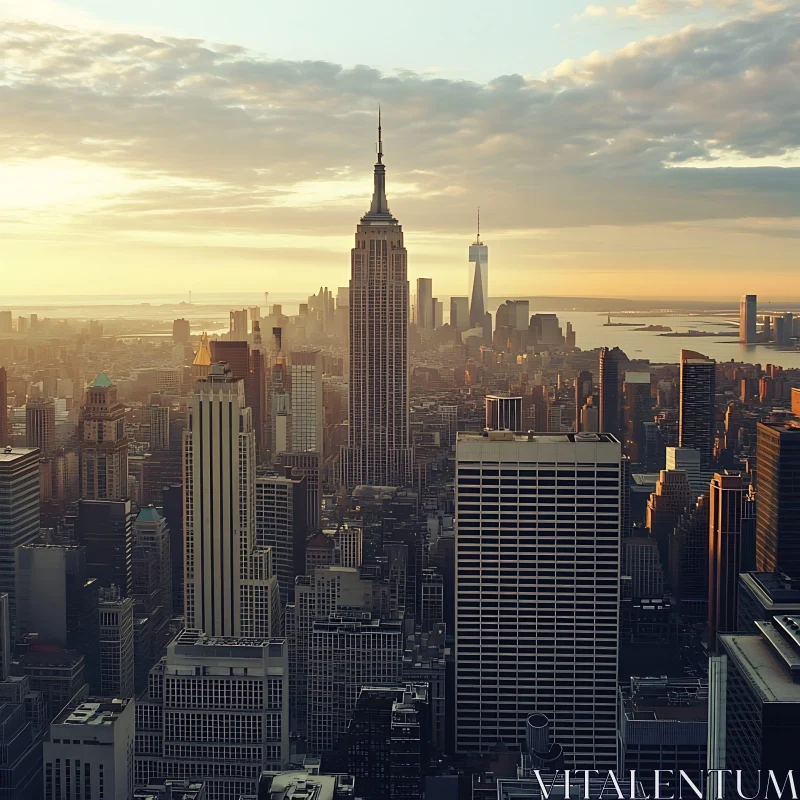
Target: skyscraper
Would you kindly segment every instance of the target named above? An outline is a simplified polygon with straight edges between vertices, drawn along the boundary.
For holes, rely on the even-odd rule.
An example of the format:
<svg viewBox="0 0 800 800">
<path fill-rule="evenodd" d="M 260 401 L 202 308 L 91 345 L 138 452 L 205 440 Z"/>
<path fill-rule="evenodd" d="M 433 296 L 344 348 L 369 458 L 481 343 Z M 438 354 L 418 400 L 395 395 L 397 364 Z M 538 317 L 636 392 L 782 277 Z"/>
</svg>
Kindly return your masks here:
<svg viewBox="0 0 800 800">
<path fill-rule="evenodd" d="M 737 625 L 738 578 L 740 573 L 746 571 L 747 565 L 743 561 L 743 538 L 746 525 L 744 521 L 748 487 L 741 475 L 729 474 L 714 474 L 710 488 L 709 564 L 708 645 L 710 652 L 717 652 L 717 634 L 735 632 Z"/>
<path fill-rule="evenodd" d="M 527 716 L 535 709 L 552 719 L 555 736 L 573 765 L 589 764 L 598 769 L 615 768 L 617 754 L 616 723 L 620 541 L 621 446 L 607 434 L 516 435 L 503 430 L 483 435 L 459 433 L 456 454 L 456 746 L 459 751 L 490 751 L 500 741 L 512 747 L 523 741 Z"/>
<path fill-rule="evenodd" d="M 130 499 L 112 500 L 92 500 L 80 499 L 78 506 L 78 514 L 75 531 L 77 541 L 86 548 L 87 576 L 96 578 L 100 586 L 108 588 L 113 585 L 117 586 L 122 596 L 130 595 L 133 587 L 132 568 L 133 524 L 134 516 Z"/>
<path fill-rule="evenodd" d="M 8 593 L 11 623 L 13 629 L 16 618 L 16 549 L 31 542 L 38 536 L 40 520 L 39 505 L 39 450 L 26 448 L 13 448 L 7 446 L 0 451 L 0 534 L 0 593 Z"/>
<path fill-rule="evenodd" d="M 51 400 L 29 400 L 26 404 L 25 414 L 26 422 L 26 446 L 39 448 L 41 457 L 45 457 L 51 454 L 55 448 L 55 403 Z"/>
<path fill-rule="evenodd" d="M 154 779 L 191 777 L 206 782 L 209 800 L 226 800 L 242 796 L 255 797 L 258 779 L 262 770 L 280 770 L 289 760 L 288 700 L 289 696 L 287 647 L 284 639 L 255 638 L 249 639 L 212 638 L 197 630 L 184 630 L 168 645 L 166 655 L 150 672 L 149 691 L 136 701 L 137 733 L 135 771 L 137 784 L 146 785 Z"/>
<path fill-rule="evenodd" d="M 4 447 L 9 444 L 8 415 L 8 379 L 5 367 L 0 367 L 0 447 Z"/>
<path fill-rule="evenodd" d="M 522 397 L 488 395 L 485 399 L 485 426 L 487 430 L 508 430 L 516 433 L 522 430 Z"/>
<path fill-rule="evenodd" d="M 469 298 L 462 296 L 450 298 L 450 314 L 449 325 L 459 330 L 467 330 L 470 326 L 469 303 Z"/>
<path fill-rule="evenodd" d="M 627 456 L 636 464 L 642 464 L 644 452 L 644 424 L 648 419 L 652 420 L 651 377 L 648 372 L 633 372 L 627 371 L 625 375 L 623 386 L 624 411 L 623 416 L 625 438 L 624 447 Z"/>
<path fill-rule="evenodd" d="M 757 339 L 757 295 L 744 295 L 741 300 L 740 307 L 740 342 L 745 343 L 754 343 Z"/>
<path fill-rule="evenodd" d="M 480 214 L 478 211 L 478 224 L 475 242 L 469 246 L 469 266 L 468 293 L 470 300 L 470 326 L 474 327 L 482 324 L 484 315 L 489 311 L 488 272 L 488 246 L 483 243 L 480 237 Z"/>
<path fill-rule="evenodd" d="M 629 360 L 623 351 L 616 347 L 612 349 L 606 348 L 601 349 L 599 359 L 599 380 L 600 400 L 599 404 L 600 424 L 600 431 L 611 434 L 620 441 L 624 440 L 622 428 L 622 387 L 624 370 Z"/>
<path fill-rule="evenodd" d="M 788 424 L 778 423 L 761 423 L 757 424 L 756 473 L 757 516 L 756 521 L 756 570 L 763 572 L 781 571 L 793 578 L 800 578 L 800 493 L 797 488 L 797 477 L 800 472 L 800 424 L 792 422 Z"/>
<path fill-rule="evenodd" d="M 416 307 L 416 321 L 418 329 L 434 329 L 434 301 L 432 293 L 432 280 L 429 278 L 417 278 Z"/>
<path fill-rule="evenodd" d="M 58 800 L 69 797 L 96 800 L 103 798 L 131 798 L 133 794 L 133 761 L 135 730 L 134 698 L 108 698 L 90 697 L 79 703 L 71 703 L 61 711 L 51 725 L 43 746 L 45 800 Z"/>
<path fill-rule="evenodd" d="M 291 427 L 291 452 L 318 452 L 322 458 L 323 448 L 323 392 L 322 388 L 323 366 L 322 355 L 319 350 L 293 352 L 290 356 L 291 404 L 292 408 Z"/>
<path fill-rule="evenodd" d="M 682 349 L 680 361 L 679 445 L 681 447 L 694 448 L 700 452 L 700 461 L 702 469 L 710 469 L 714 445 L 715 423 L 715 380 L 716 362 L 697 352 Z"/>
<path fill-rule="evenodd" d="M 118 401 L 117 388 L 105 373 L 100 373 L 86 391 L 86 398 L 79 417 L 79 435 L 81 458 L 80 485 L 81 497 L 93 500 L 118 499 L 128 497 L 128 441 L 124 431 L 125 405 Z"/>
<path fill-rule="evenodd" d="M 362 484 L 381 485 L 404 485 L 409 481 L 411 470 L 408 391 L 408 343 L 407 339 L 409 294 L 407 275 L 407 254 L 403 241 L 402 227 L 389 211 L 385 188 L 385 166 L 382 162 L 381 126 L 379 119 L 378 142 L 378 158 L 374 168 L 374 191 L 371 206 L 358 225 L 351 256 L 350 307 L 350 354 L 348 447 L 342 452 L 342 482 L 349 487 Z"/>
<path fill-rule="evenodd" d="M 232 377 L 224 365 L 214 364 L 207 379 L 198 381 L 188 403 L 188 425 L 183 437 L 185 577 L 184 581 L 186 625 L 214 636 L 263 636 L 276 630 L 277 580 L 273 577 L 272 551 L 255 549 L 255 440 L 250 409 L 245 404 L 243 382 Z"/>
</svg>

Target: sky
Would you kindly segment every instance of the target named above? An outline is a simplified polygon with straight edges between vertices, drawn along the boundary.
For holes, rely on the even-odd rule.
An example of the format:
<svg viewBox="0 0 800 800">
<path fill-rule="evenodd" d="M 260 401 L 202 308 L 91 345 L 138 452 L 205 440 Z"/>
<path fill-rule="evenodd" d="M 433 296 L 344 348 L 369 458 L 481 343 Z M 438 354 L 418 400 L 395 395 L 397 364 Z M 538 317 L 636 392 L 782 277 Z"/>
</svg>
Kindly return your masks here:
<svg viewBox="0 0 800 800">
<path fill-rule="evenodd" d="M 324 0 L 136 0 L 0 0 L 0 304 L 4 295 L 299 292 L 346 285 L 355 226 L 370 202 L 377 104 L 382 107 L 389 204 L 405 231 L 410 278 L 431 277 L 437 296 L 467 295 L 467 253 L 481 206 L 481 236 L 490 249 L 490 295 L 553 295 L 725 299 L 748 293 L 798 300 L 800 247 L 800 2 L 779 0 L 620 0 L 588 4 L 574 0 L 410 0 L 394 5 Z"/>
</svg>

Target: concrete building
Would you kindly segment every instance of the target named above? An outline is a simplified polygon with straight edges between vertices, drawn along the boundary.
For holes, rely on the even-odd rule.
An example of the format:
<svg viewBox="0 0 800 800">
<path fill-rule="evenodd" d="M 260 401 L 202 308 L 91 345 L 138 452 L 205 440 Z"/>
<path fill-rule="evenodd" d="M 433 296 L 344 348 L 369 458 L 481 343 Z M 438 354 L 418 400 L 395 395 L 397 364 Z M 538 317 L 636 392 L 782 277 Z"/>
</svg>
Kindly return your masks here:
<svg viewBox="0 0 800 800">
<path fill-rule="evenodd" d="M 281 770 L 289 760 L 288 702 L 289 698 L 287 645 L 284 639 L 217 638 L 192 629 L 185 630 L 169 644 L 165 657 L 151 671 L 148 689 L 136 702 L 136 785 L 146 785 L 157 779 L 179 779 L 205 782 L 208 800 L 230 800 L 245 795 L 255 795 L 260 774 L 264 770 Z"/>
<path fill-rule="evenodd" d="M 348 446 L 341 454 L 342 483 L 349 488 L 359 485 L 399 486 L 409 484 L 412 452 L 410 445 L 408 387 L 408 318 L 409 290 L 407 276 L 407 253 L 404 246 L 402 227 L 389 211 L 385 188 L 385 177 L 379 121 L 379 152 L 374 174 L 374 192 L 371 206 L 358 225 L 351 257 L 350 306 L 350 357 Z"/>
<path fill-rule="evenodd" d="M 26 706 L 21 703 L 0 701 L 0 800 L 39 800 L 43 797 L 42 790 L 42 730 L 37 729 L 27 714 Z"/>
<path fill-rule="evenodd" d="M 700 353 L 688 350 L 681 350 L 680 371 L 679 430 L 679 446 L 699 450 L 701 469 L 710 469 L 714 443 L 715 427 L 715 410 L 716 362 Z"/>
<path fill-rule="evenodd" d="M 308 530 L 307 517 L 307 487 L 305 477 L 292 475 L 291 468 L 287 468 L 284 475 L 257 475 L 255 482 L 255 540 L 257 548 L 272 548 L 274 568 L 278 583 L 281 599 L 284 604 L 293 598 L 295 578 L 305 572 L 305 543 Z"/>
<path fill-rule="evenodd" d="M 113 586 L 108 589 L 101 589 L 98 606 L 99 618 L 100 672 L 100 695 L 114 697 L 134 697 L 134 626 L 133 601 L 131 597 L 120 597 L 118 590 Z"/>
<path fill-rule="evenodd" d="M 321 474 L 323 466 L 320 452 L 306 451 L 308 452 L 288 452 L 280 453 L 277 468 L 280 474 L 291 475 L 294 480 L 304 479 L 306 503 L 306 526 L 309 531 L 319 530 L 320 522 L 322 494 L 321 489 Z"/>
<path fill-rule="evenodd" d="M 616 347 L 612 349 L 606 348 L 601 349 L 599 359 L 599 432 L 611 434 L 621 442 L 624 438 L 622 426 L 622 388 L 624 372 L 629 360 L 623 351 Z"/>
<path fill-rule="evenodd" d="M 629 684 L 621 684 L 619 688 L 619 737 L 620 751 L 618 775 L 628 775 L 631 770 L 636 770 L 646 792 L 652 797 L 655 793 L 654 770 L 671 770 L 674 777 L 682 770 L 698 785 L 702 785 L 707 760 L 708 710 L 708 684 L 698 679 L 679 679 L 631 677 Z"/>
<path fill-rule="evenodd" d="M 424 796 L 424 774 L 428 767 L 430 755 L 429 688 L 426 684 L 407 684 L 392 686 L 362 686 L 347 728 L 348 772 L 354 777 L 358 796 L 364 800 L 421 800 Z"/>
<path fill-rule="evenodd" d="M 470 325 L 469 314 L 469 297 L 464 296 L 462 297 L 450 297 L 450 313 L 449 324 L 457 330 L 462 331 L 469 329 Z"/>
<path fill-rule="evenodd" d="M 19 645 L 11 663 L 12 677 L 27 677 L 31 691 L 40 691 L 48 724 L 71 701 L 85 697 L 88 693 L 89 687 L 85 679 L 85 660 L 83 655 L 74 650 L 55 650 L 51 648 L 39 650 L 29 648 L 36 647 L 35 639 L 31 645 L 25 644 L 23 653 Z"/>
<path fill-rule="evenodd" d="M 335 549 L 334 565 L 356 569 L 362 567 L 363 557 L 363 525 L 355 521 L 340 524 L 334 535 Z"/>
<path fill-rule="evenodd" d="M 255 436 L 250 409 L 246 406 L 243 381 L 234 378 L 224 365 L 214 364 L 206 379 L 198 380 L 188 403 L 189 425 L 183 436 L 185 571 L 184 576 L 186 626 L 204 631 L 211 636 L 248 636 L 267 637 L 278 632 L 280 621 L 277 607 L 278 585 L 273 573 L 272 552 L 256 546 L 255 515 Z"/>
<path fill-rule="evenodd" d="M 9 606 L 9 596 L 3 592 L 0 596 L 0 683 L 6 680 L 11 673 L 11 628 Z"/>
<path fill-rule="evenodd" d="M 669 541 L 670 572 L 672 589 L 678 602 L 681 615 L 686 619 L 708 620 L 709 570 L 709 497 L 701 494 L 693 506 L 692 505 L 679 517 Z"/>
<path fill-rule="evenodd" d="M 0 366 L 0 447 L 5 448 L 10 442 L 10 436 L 8 416 L 8 375 L 5 367 Z M 0 312 L 1 317 L 3 312 Z"/>
<path fill-rule="evenodd" d="M 767 782 L 767 770 L 773 770 L 780 784 L 797 764 L 797 743 L 800 732 L 800 617 L 782 616 L 770 621 L 756 621 L 757 634 L 720 634 L 718 655 L 712 656 L 709 667 L 709 706 L 708 769 L 742 770 L 741 795 L 753 797 Z M 724 786 L 720 789 L 713 774 L 708 781 L 707 796 L 726 796 Z M 730 789 L 734 785 L 731 777 L 726 783 Z"/>
<path fill-rule="evenodd" d="M 326 620 L 341 609 L 359 610 L 376 617 L 388 606 L 388 588 L 374 580 L 362 579 L 358 569 L 330 566 L 316 568 L 312 573 L 299 577 L 295 585 L 294 602 L 286 606 L 286 633 L 290 648 L 291 690 L 290 712 L 293 732 L 305 733 L 308 720 L 309 678 L 312 660 L 312 635 L 314 620 Z"/>
<path fill-rule="evenodd" d="M 753 501 L 749 499 L 749 485 L 740 474 L 715 474 L 710 486 L 709 568 L 708 645 L 710 652 L 716 652 L 718 633 L 736 632 L 737 624 L 739 574 L 752 569 L 754 565 L 748 563 L 747 554 L 754 552 L 754 531 L 748 523 L 748 517 L 752 518 Z"/>
<path fill-rule="evenodd" d="M 134 516 L 131 499 L 88 500 L 82 498 L 78 504 L 78 514 L 75 530 L 76 540 L 86 549 L 87 576 L 96 578 L 100 586 L 107 588 L 113 585 L 117 586 L 122 596 L 129 596 L 133 588 L 132 556 Z"/>
<path fill-rule="evenodd" d="M 264 772 L 259 780 L 257 800 L 277 798 L 295 798 L 305 800 L 352 800 L 356 797 L 354 779 L 346 774 L 321 774 L 319 759 L 306 757 L 302 769 L 280 772 Z"/>
<path fill-rule="evenodd" d="M 696 497 L 709 494 L 709 484 L 713 474 L 710 470 L 702 467 L 700 454 L 699 450 L 687 447 L 666 447 L 666 463 L 665 468 L 670 471 L 680 470 L 685 472 L 691 488 Z"/>
<path fill-rule="evenodd" d="M 655 490 L 648 500 L 646 512 L 646 525 L 658 546 L 661 563 L 665 568 L 669 568 L 669 545 L 676 525 L 681 517 L 693 503 L 693 495 L 685 472 L 678 470 L 661 470 Z"/>
<path fill-rule="evenodd" d="M 517 397 L 494 395 L 487 395 L 485 399 L 485 413 L 486 417 L 485 426 L 486 430 L 506 430 L 514 432 L 523 431 L 522 414 L 522 397 Z"/>
<path fill-rule="evenodd" d="M 740 304 L 740 315 L 739 338 L 740 342 L 746 344 L 755 343 L 757 340 L 757 295 L 743 295 Z"/>
<path fill-rule="evenodd" d="M 14 448 L 7 446 L 0 450 L 0 593 L 8 594 L 8 605 L 12 631 L 15 625 L 16 613 L 16 548 L 31 543 L 38 535 L 40 521 L 39 506 L 39 454 L 36 448 Z"/>
<path fill-rule="evenodd" d="M 39 643 L 45 646 L 76 650 L 87 657 L 86 679 L 97 689 L 99 641 L 98 588 L 96 579 L 87 577 L 85 548 L 77 545 L 47 544 L 36 542 L 17 549 L 17 635 L 21 637 L 35 633 Z"/>
<path fill-rule="evenodd" d="M 292 429 L 291 440 L 293 452 L 317 452 L 323 458 L 323 404 L 322 399 L 323 360 L 321 351 L 297 351 L 290 354 L 290 374 L 292 398 Z"/>
<path fill-rule="evenodd" d="M 758 634 L 758 629 L 755 623 L 759 620 L 772 620 L 776 617 L 783 616 L 800 617 L 800 581 L 794 580 L 782 573 L 745 572 L 739 575 L 738 603 L 736 633 Z"/>
<path fill-rule="evenodd" d="M 316 619 L 312 625 L 307 702 L 308 706 L 307 740 L 309 752 L 321 756 L 331 752 L 346 731 L 362 687 L 373 685 L 394 685 L 400 682 L 402 670 L 403 634 L 401 620 L 372 619 L 369 614 L 345 614 L 340 612 L 325 619 Z"/>
<path fill-rule="evenodd" d="M 81 498 L 92 500 L 121 499 L 128 496 L 128 441 L 124 431 L 125 417 L 125 407 L 118 399 L 117 387 L 105 373 L 100 373 L 86 390 L 84 404 L 81 409 L 79 420 L 79 435 L 81 462 L 80 477 Z"/>
<path fill-rule="evenodd" d="M 103 800 L 108 797 L 117 800 L 131 800 L 133 793 L 133 781 L 135 720 L 133 699 L 92 698 L 74 705 L 67 706 L 52 723 L 43 746 L 44 768 L 44 787 L 43 797 L 47 800 Z"/>
<path fill-rule="evenodd" d="M 631 583 L 632 599 L 651 598 L 662 598 L 664 594 L 664 571 L 661 564 L 657 545 L 654 539 L 647 537 L 628 536 L 622 540 L 622 561 L 621 574 L 630 577 Z"/>
<path fill-rule="evenodd" d="M 460 752 L 489 751 L 500 741 L 512 747 L 523 741 L 526 717 L 535 709 L 552 719 L 555 735 L 574 765 L 590 763 L 597 769 L 612 768 L 616 765 L 616 707 L 621 505 L 621 444 L 608 434 L 515 435 L 508 432 L 489 432 L 487 436 L 459 433 L 456 455 L 456 746 Z"/>
<path fill-rule="evenodd" d="M 432 292 L 432 280 L 429 278 L 418 278 L 416 285 L 416 320 L 417 328 L 421 330 L 434 330 L 434 300 Z"/>
<path fill-rule="evenodd" d="M 26 404 L 25 410 L 26 434 L 26 446 L 30 448 L 38 448 L 42 457 L 46 457 L 52 454 L 56 447 L 55 436 L 56 414 L 54 400 L 29 400 Z"/>
<path fill-rule="evenodd" d="M 795 477 L 800 469 L 800 423 L 757 423 L 756 463 L 756 494 L 758 498 L 756 525 L 756 570 L 763 572 L 784 572 L 792 578 L 800 578 L 800 494 L 795 487 Z"/>
<path fill-rule="evenodd" d="M 205 782 L 191 779 L 167 779 L 152 782 L 145 786 L 134 786 L 133 800 L 208 800 L 208 795 Z"/>
</svg>

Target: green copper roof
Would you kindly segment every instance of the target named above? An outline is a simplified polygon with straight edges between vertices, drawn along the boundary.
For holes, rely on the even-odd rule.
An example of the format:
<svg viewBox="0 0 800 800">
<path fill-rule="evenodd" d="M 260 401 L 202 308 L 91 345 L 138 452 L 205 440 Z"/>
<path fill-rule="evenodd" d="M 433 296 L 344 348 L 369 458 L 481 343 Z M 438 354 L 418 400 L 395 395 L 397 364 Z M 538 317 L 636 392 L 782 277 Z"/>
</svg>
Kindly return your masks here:
<svg viewBox="0 0 800 800">
<path fill-rule="evenodd" d="M 99 388 L 107 388 L 113 385 L 112 381 L 110 379 L 105 372 L 103 372 L 98 374 L 92 384 L 92 387 Z"/>
<path fill-rule="evenodd" d="M 153 505 L 141 508 L 137 517 L 137 522 L 157 522 L 161 520 L 161 516 Z"/>
</svg>

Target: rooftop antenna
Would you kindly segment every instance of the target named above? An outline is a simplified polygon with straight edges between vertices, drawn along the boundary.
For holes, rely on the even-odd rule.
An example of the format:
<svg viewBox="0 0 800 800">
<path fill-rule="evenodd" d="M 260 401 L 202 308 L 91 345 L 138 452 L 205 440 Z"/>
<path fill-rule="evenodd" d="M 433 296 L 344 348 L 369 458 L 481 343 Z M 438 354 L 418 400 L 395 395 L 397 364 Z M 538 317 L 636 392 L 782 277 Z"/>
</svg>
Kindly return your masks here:
<svg viewBox="0 0 800 800">
<path fill-rule="evenodd" d="M 382 151 L 382 137 L 381 114 L 381 107 L 379 103 L 378 134 L 378 143 L 377 147 L 378 163 L 381 164 L 383 152 Z"/>
</svg>

